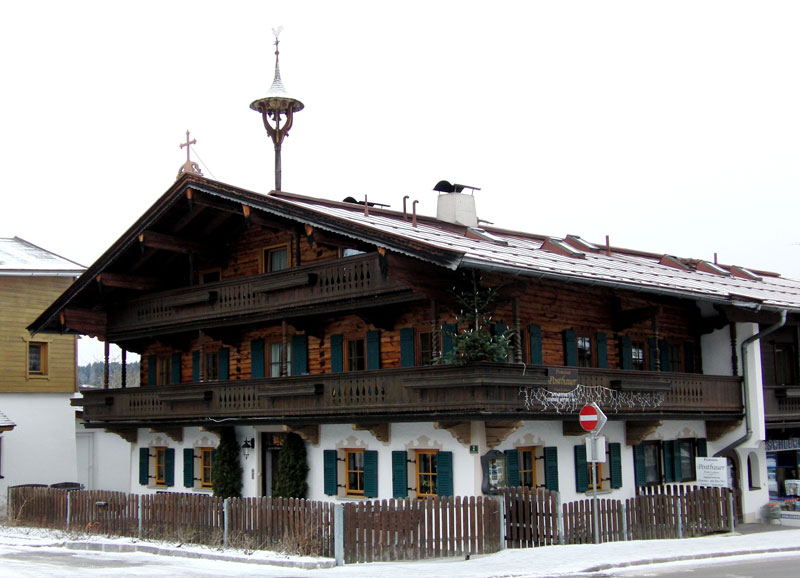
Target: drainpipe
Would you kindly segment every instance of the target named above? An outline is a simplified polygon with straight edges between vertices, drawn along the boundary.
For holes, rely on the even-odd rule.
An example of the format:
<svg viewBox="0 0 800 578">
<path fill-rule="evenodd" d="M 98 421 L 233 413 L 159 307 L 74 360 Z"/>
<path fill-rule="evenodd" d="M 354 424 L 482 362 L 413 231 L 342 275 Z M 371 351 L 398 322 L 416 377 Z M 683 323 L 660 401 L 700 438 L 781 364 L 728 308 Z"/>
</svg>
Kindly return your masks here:
<svg viewBox="0 0 800 578">
<path fill-rule="evenodd" d="M 765 337 L 785 325 L 787 318 L 787 311 L 783 310 L 779 321 L 745 340 L 741 345 L 741 363 L 743 380 L 742 381 L 742 391 L 744 407 L 746 431 L 744 435 L 713 455 L 718 458 L 723 454 L 741 445 L 749 440 L 753 433 L 752 429 L 750 412 L 747 358 L 747 348 L 754 342 Z"/>
</svg>

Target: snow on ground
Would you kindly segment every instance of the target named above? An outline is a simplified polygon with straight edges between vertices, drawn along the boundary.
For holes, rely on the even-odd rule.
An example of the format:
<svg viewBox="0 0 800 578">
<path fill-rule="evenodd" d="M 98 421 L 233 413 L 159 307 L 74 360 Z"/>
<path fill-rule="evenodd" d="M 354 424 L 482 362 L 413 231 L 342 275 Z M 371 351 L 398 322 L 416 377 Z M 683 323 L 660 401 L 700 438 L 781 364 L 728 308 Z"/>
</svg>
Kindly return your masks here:
<svg viewBox="0 0 800 578">
<path fill-rule="evenodd" d="M 131 539 L 80 535 L 41 529 L 0 526 L 0 577 L 40 576 L 43 569 L 32 565 L 50 554 L 61 561 L 48 560 L 50 573 L 64 577 L 107 576 L 110 568 L 116 578 L 163 576 L 233 576 L 394 578 L 409 573 L 447 578 L 529 578 L 575 574 L 599 568 L 615 567 L 657 560 L 680 560 L 688 557 L 706 559 L 714 556 L 786 551 L 800 552 L 800 529 L 774 531 L 744 535 L 728 534 L 681 540 L 660 540 L 506 550 L 493 555 L 474 556 L 469 560 L 451 558 L 429 561 L 358 564 L 339 567 L 319 567 L 331 564 L 329 559 L 292 556 L 280 553 L 259 551 L 254 553 Z M 110 549 L 145 547 L 163 555 L 139 552 L 86 551 L 63 547 L 68 544 L 85 546 L 90 543 L 101 544 Z M 38 558 L 31 562 L 32 551 Z"/>
</svg>

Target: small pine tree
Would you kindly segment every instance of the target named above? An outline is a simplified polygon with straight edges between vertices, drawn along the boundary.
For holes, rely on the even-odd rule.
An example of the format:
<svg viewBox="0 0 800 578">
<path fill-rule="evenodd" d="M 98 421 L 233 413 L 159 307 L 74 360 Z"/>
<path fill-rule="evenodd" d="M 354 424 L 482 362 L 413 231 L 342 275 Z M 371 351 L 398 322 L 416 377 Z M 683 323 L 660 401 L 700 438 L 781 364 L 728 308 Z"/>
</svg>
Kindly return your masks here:
<svg viewBox="0 0 800 578">
<path fill-rule="evenodd" d="M 308 490 L 307 477 L 309 469 L 307 462 L 307 458 L 305 444 L 301 437 L 295 433 L 289 433 L 280 452 L 278 460 L 278 470 L 277 481 L 274 493 L 277 497 L 296 498 L 305 498 Z"/>
<path fill-rule="evenodd" d="M 233 427 L 227 427 L 222 430 L 219 444 L 216 450 L 213 465 L 212 487 L 214 496 L 223 498 L 234 497 L 241 497 L 242 479 L 243 472 L 240 460 L 240 447 Z"/>
<path fill-rule="evenodd" d="M 494 302 L 497 297 L 497 291 L 493 289 L 484 289 L 480 287 L 481 278 L 473 273 L 469 288 L 458 292 L 455 296 L 460 309 L 457 319 L 458 325 L 466 325 L 466 329 L 461 333 L 454 333 L 442 330 L 441 334 L 449 336 L 455 343 L 453 350 L 442 356 L 440 360 L 446 363 L 465 363 L 485 361 L 496 362 L 507 362 L 512 330 L 508 330 L 498 335 L 491 332 L 491 321 L 494 310 Z"/>
</svg>

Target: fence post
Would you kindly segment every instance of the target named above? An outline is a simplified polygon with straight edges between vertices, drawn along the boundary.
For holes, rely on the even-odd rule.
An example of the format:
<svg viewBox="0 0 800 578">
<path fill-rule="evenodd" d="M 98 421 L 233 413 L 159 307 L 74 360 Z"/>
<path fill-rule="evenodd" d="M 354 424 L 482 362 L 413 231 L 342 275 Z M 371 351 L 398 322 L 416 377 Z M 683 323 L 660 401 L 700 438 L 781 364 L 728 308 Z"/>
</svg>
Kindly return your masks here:
<svg viewBox="0 0 800 578">
<path fill-rule="evenodd" d="M 506 500 L 505 498 L 506 494 L 502 493 L 499 495 L 500 501 L 500 505 L 499 512 L 500 510 L 499 530 L 500 546 L 499 550 L 507 549 L 506 540 L 506 526 L 505 522 L 506 514 Z"/>
<path fill-rule="evenodd" d="M 228 548 L 229 534 L 229 502 L 230 498 L 225 498 L 223 501 L 223 546 L 226 550 Z"/>
<path fill-rule="evenodd" d="M 335 564 L 338 566 L 344 565 L 344 536 L 345 532 L 344 523 L 344 504 L 334 504 L 334 546 Z"/>
<path fill-rule="evenodd" d="M 71 492 L 67 492 L 66 501 L 66 529 L 69 530 L 71 510 Z"/>
<path fill-rule="evenodd" d="M 620 500 L 621 511 L 622 525 L 622 541 L 628 541 L 627 515 L 627 500 Z"/>
<path fill-rule="evenodd" d="M 679 539 L 684 537 L 683 534 L 683 501 L 681 496 L 677 496 L 677 534 Z"/>
<path fill-rule="evenodd" d="M 734 500 L 733 489 L 728 489 L 728 500 L 729 522 L 729 530 L 732 534 L 735 530 L 735 523 Z"/>
<path fill-rule="evenodd" d="M 565 543 L 564 520 L 563 517 L 563 509 L 562 505 L 560 492 L 556 492 L 557 521 L 558 541 L 560 545 L 564 545 Z"/>
</svg>

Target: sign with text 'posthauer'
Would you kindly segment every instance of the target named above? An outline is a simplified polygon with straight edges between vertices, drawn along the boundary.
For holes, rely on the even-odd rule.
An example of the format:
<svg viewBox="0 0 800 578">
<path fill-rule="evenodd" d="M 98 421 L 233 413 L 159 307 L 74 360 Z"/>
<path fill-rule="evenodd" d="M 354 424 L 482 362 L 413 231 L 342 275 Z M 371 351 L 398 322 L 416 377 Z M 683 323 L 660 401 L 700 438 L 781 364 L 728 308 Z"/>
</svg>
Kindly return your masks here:
<svg viewBox="0 0 800 578">
<path fill-rule="evenodd" d="M 718 458 L 698 457 L 695 462 L 696 466 L 696 483 L 700 486 L 725 488 L 729 487 L 728 480 L 728 464 L 726 458 Z"/>
</svg>

